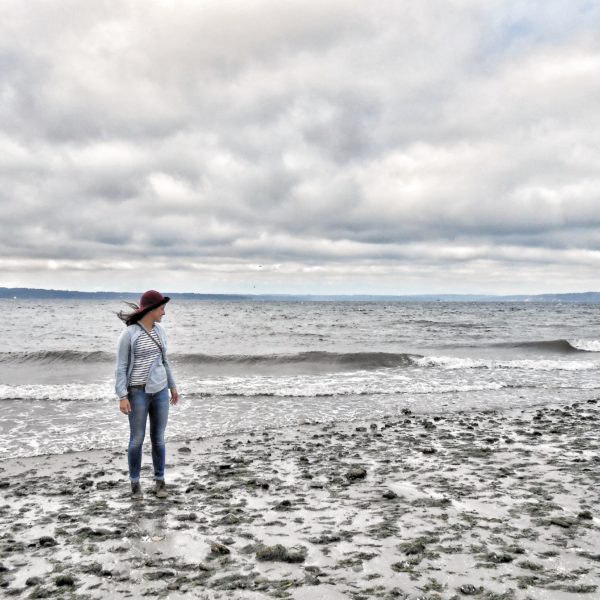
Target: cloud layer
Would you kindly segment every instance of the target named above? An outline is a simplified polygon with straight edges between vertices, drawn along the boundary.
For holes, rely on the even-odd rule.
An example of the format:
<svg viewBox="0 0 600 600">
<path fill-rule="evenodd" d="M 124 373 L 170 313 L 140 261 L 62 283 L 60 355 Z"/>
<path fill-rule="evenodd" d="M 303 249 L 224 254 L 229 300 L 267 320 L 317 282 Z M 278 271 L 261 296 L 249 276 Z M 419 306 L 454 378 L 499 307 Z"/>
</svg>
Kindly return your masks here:
<svg viewBox="0 0 600 600">
<path fill-rule="evenodd" d="M 533 292 L 596 289 L 600 250 L 600 5 L 582 0 L 517 1 L 433 0 L 418 3 L 291 0 L 176 2 L 4 1 L 0 37 L 0 273 L 4 284 L 89 289 L 139 289 L 150 286 L 173 291 L 348 292 Z"/>
</svg>

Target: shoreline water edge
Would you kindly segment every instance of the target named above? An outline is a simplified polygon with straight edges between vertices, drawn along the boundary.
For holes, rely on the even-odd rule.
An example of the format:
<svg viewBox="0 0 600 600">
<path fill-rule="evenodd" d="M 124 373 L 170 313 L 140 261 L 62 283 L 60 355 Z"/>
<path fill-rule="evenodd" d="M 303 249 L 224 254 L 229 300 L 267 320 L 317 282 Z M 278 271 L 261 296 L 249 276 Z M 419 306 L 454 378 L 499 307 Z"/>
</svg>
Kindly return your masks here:
<svg viewBox="0 0 600 600">
<path fill-rule="evenodd" d="M 167 318 L 169 353 L 182 396 L 169 421 L 167 436 L 173 440 L 299 425 L 306 422 L 333 423 L 402 414 L 403 409 L 444 414 L 493 408 L 500 410 L 545 404 L 583 402 L 600 396 L 600 334 L 597 328 L 599 305 L 576 305 L 461 303 L 408 303 L 198 302 L 182 300 L 170 303 Z M 127 421 L 117 410 L 114 388 L 114 348 L 123 326 L 114 313 L 123 306 L 113 301 L 21 301 L 0 301 L 4 311 L 3 348 L 0 352 L 0 459 L 102 448 L 119 448 L 128 435 Z"/>
<path fill-rule="evenodd" d="M 0 595 L 8 597 L 123 598 L 286 598 L 298 600 L 384 598 L 454 600 L 467 597 L 502 600 L 597 598 L 600 591 L 600 484 L 599 401 L 589 398 L 583 401 L 498 410 L 427 414 L 404 409 L 400 414 L 351 422 L 306 425 L 170 443 L 168 447 L 168 499 L 162 501 L 151 494 L 150 458 L 146 450 L 141 484 L 148 489 L 142 502 L 130 500 L 124 450 L 101 450 L 0 460 Z"/>
</svg>

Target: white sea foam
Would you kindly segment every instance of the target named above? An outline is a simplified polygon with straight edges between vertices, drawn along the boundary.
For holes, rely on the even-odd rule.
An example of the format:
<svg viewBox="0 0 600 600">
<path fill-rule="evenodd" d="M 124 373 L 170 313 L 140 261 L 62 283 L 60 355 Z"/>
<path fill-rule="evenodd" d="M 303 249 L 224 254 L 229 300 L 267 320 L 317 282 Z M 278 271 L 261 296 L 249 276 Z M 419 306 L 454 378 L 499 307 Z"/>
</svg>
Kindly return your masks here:
<svg viewBox="0 0 600 600">
<path fill-rule="evenodd" d="M 483 380 L 473 381 L 459 378 L 437 380 L 431 377 L 424 378 L 407 376 L 405 370 L 399 373 L 392 369 L 383 369 L 378 371 L 368 371 L 328 376 L 296 376 L 278 377 L 264 376 L 242 377 L 222 377 L 206 379 L 198 379 L 188 382 L 189 388 L 211 396 L 250 396 L 310 397 L 329 396 L 350 396 L 388 394 L 405 394 L 409 393 L 424 394 L 434 392 L 439 393 L 480 391 L 501 389 L 505 385 L 499 381 Z"/>
<path fill-rule="evenodd" d="M 540 387 L 563 387 L 572 385 L 571 380 L 564 380 L 568 371 L 574 375 L 578 372 L 600 371 L 600 363 L 596 361 L 538 360 L 529 359 L 505 361 L 439 356 L 431 356 L 417 359 L 413 368 L 387 368 L 349 372 L 306 375 L 226 375 L 214 377 L 184 377 L 179 386 L 182 393 L 198 396 L 267 397 L 285 397 L 298 398 L 332 396 L 359 396 L 397 394 L 451 393 L 498 390 L 509 387 L 535 386 Z M 103 383 L 85 384 L 81 383 L 12 385 L 0 384 L 0 401 L 10 400 L 102 402 L 115 400 L 113 382 L 107 381 Z M 591 383 L 588 376 L 585 383 Z"/>
<path fill-rule="evenodd" d="M 35 400 L 62 401 L 66 400 L 79 401 L 88 401 L 110 399 L 115 399 L 114 386 L 109 383 L 99 384 L 92 384 L 71 383 L 67 384 L 42 384 L 14 385 L 0 384 L 0 400 Z"/>
<path fill-rule="evenodd" d="M 479 359 L 442 356 L 428 356 L 414 359 L 415 364 L 422 367 L 439 367 L 447 370 L 470 369 L 509 369 L 535 371 L 579 371 L 598 370 L 600 367 L 600 362 L 596 361 L 576 360 L 541 360 L 527 359 L 505 360 Z"/>
<path fill-rule="evenodd" d="M 180 386 L 181 393 L 205 396 L 265 397 L 288 397 L 355 396 L 414 393 L 419 394 L 481 391 L 502 389 L 506 383 L 480 378 L 475 380 L 458 377 L 437 379 L 433 377 L 411 377 L 390 369 L 383 369 L 375 372 L 370 371 L 319 376 L 250 376 L 242 377 L 230 376 L 187 379 Z M 108 384 L 17 385 L 0 385 L 0 401 L 15 400 L 47 401 L 57 403 L 66 401 L 93 402 L 113 401 L 115 397 L 113 387 Z"/>
<path fill-rule="evenodd" d="M 585 351 L 590 352 L 600 352 L 600 340 L 580 339 L 574 340 L 569 340 L 569 343 L 576 349 Z"/>
</svg>

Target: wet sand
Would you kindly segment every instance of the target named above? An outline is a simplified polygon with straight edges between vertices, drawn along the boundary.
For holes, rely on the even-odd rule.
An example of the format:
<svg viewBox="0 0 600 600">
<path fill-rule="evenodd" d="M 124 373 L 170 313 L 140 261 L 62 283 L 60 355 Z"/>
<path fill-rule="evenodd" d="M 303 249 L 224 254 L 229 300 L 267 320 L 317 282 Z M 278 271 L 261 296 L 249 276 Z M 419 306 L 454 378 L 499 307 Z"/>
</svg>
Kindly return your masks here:
<svg viewBox="0 0 600 600">
<path fill-rule="evenodd" d="M 130 500 L 124 451 L 98 451 L 0 462 L 0 596 L 22 598 L 285 598 L 300 600 L 389 598 L 458 599 L 470 597 L 487 600 L 600 598 L 600 408 L 596 400 L 577 404 L 511 411 L 436 415 L 405 414 L 369 422 L 316 425 L 169 444 L 167 478 L 169 498 L 163 501 L 152 496 L 149 450 L 145 452 L 142 485 L 146 494 L 142 501 Z"/>
</svg>

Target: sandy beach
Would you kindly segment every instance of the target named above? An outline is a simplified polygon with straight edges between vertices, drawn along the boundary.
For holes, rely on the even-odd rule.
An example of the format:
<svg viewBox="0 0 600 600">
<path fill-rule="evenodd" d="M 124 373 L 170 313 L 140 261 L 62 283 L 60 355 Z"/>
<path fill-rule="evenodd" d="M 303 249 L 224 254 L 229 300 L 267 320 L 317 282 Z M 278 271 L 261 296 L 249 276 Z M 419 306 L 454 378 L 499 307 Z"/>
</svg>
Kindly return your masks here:
<svg viewBox="0 0 600 600">
<path fill-rule="evenodd" d="M 98 451 L 10 460 L 0 463 L 0 596 L 22 598 L 288 598 L 297 600 L 390 598 L 455 599 L 470 597 L 487 600 L 600 598 L 600 483 L 599 406 L 595 399 L 580 403 L 500 412 L 476 412 L 448 415 L 410 413 L 373 421 L 303 426 L 251 434 L 170 443 L 168 450 L 168 500 L 159 500 L 151 494 L 150 452 L 145 451 L 142 484 L 146 492 L 143 501 L 130 500 L 125 451 Z"/>
</svg>

